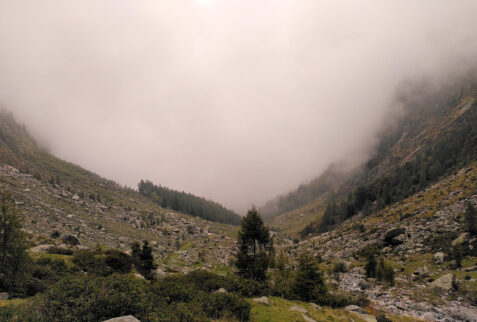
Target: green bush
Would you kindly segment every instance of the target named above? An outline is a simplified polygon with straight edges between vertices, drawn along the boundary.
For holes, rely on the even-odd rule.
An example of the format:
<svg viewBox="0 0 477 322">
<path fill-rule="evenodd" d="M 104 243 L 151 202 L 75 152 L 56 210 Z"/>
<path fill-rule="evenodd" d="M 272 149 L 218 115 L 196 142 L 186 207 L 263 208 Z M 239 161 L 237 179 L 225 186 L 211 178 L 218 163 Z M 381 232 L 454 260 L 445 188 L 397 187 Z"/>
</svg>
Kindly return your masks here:
<svg viewBox="0 0 477 322">
<path fill-rule="evenodd" d="M 75 253 L 72 260 L 74 264 L 75 264 L 82 270 L 89 273 L 101 276 L 108 276 L 114 273 L 112 269 L 106 265 L 105 258 L 99 255 L 97 256 L 94 252 L 90 251 L 80 251 Z"/>
<path fill-rule="evenodd" d="M 215 319 L 219 319 L 222 317 L 234 317 L 241 321 L 248 321 L 250 317 L 250 313 L 251 305 L 245 300 L 233 294 L 229 294 L 223 293 L 219 294 L 215 293 L 216 294 L 209 294 L 205 297 L 201 298 L 202 308 L 205 314 L 209 317 Z"/>
<path fill-rule="evenodd" d="M 73 253 L 74 252 L 70 249 L 67 249 L 55 247 L 52 247 L 48 249 L 48 253 L 53 254 L 68 255 L 72 255 Z"/>
<path fill-rule="evenodd" d="M 106 254 L 105 263 L 109 267 L 116 272 L 123 273 L 129 273 L 132 267 L 132 259 L 129 255 L 118 250 L 109 250 L 104 253 Z"/>
</svg>

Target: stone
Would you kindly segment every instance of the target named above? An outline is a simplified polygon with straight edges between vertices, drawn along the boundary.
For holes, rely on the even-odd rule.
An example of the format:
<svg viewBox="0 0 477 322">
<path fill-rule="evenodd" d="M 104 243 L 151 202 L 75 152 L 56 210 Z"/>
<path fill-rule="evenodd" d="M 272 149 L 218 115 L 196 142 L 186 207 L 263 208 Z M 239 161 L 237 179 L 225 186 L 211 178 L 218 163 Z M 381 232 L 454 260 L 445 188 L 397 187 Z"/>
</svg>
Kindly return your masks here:
<svg viewBox="0 0 477 322">
<path fill-rule="evenodd" d="M 76 237 L 71 235 L 67 235 L 62 238 L 62 240 L 63 242 L 70 245 L 75 246 L 79 245 L 80 243 L 79 239 Z"/>
<path fill-rule="evenodd" d="M 404 241 L 404 235 L 406 231 L 404 228 L 396 228 L 388 231 L 386 233 L 384 237 L 384 242 L 387 244 L 395 246 L 403 243 Z"/>
<path fill-rule="evenodd" d="M 292 306 L 287 310 L 290 311 L 294 311 L 299 312 L 303 314 L 307 314 L 308 312 L 305 308 L 297 306 Z"/>
<path fill-rule="evenodd" d="M 80 199 L 79 195 L 75 194 L 72 196 L 72 200 L 77 201 L 81 200 Z"/>
<path fill-rule="evenodd" d="M 440 288 L 446 290 L 446 291 L 451 289 L 453 286 L 452 284 L 454 277 L 452 273 L 450 273 L 441 277 L 434 281 L 430 284 L 431 287 Z"/>
<path fill-rule="evenodd" d="M 134 273 L 133 276 L 138 279 L 145 280 L 145 279 L 142 275 L 138 273 Z"/>
<path fill-rule="evenodd" d="M 315 322 L 317 321 L 313 319 L 304 314 L 302 314 L 302 318 L 307 322 Z"/>
<path fill-rule="evenodd" d="M 1 292 L 3 293 L 0 293 L 0 300 L 7 300 L 9 298 L 9 294 L 5 292 Z"/>
<path fill-rule="evenodd" d="M 468 233 L 464 233 L 462 234 L 457 238 L 453 241 L 451 243 L 452 246 L 458 245 L 459 243 L 459 245 L 466 241 L 468 238 Z"/>
<path fill-rule="evenodd" d="M 458 320 L 459 321 L 477 321 L 477 310 L 475 309 L 462 306 L 450 309 L 449 310 L 449 311 L 454 319 Z"/>
<path fill-rule="evenodd" d="M 307 303 L 315 310 L 320 310 L 321 308 L 321 306 L 320 306 L 315 303 Z"/>
<path fill-rule="evenodd" d="M 358 306 L 354 305 L 349 305 L 344 308 L 344 309 L 350 312 L 356 313 L 360 313 L 364 314 L 368 313 L 364 309 Z"/>
<path fill-rule="evenodd" d="M 445 254 L 442 252 L 438 252 L 436 253 L 435 253 L 433 258 L 435 263 L 438 264 L 442 264 L 444 262 Z"/>
<path fill-rule="evenodd" d="M 133 316 L 130 315 L 128 316 L 119 317 L 103 321 L 106 322 L 141 322 Z"/>
<path fill-rule="evenodd" d="M 217 290 L 213 293 L 227 293 L 227 291 L 223 288 L 221 288 Z"/>
<path fill-rule="evenodd" d="M 353 314 L 357 315 L 359 318 L 367 322 L 377 322 L 376 318 L 372 315 L 368 314 L 364 314 L 353 312 Z"/>
<path fill-rule="evenodd" d="M 160 268 L 159 268 L 155 270 L 155 275 L 160 278 L 161 277 L 163 277 L 167 275 L 167 273 L 163 270 Z"/>
<path fill-rule="evenodd" d="M 256 298 L 252 301 L 266 305 L 270 305 L 270 303 L 267 297 L 266 296 L 262 296 L 264 297 Z"/>
<path fill-rule="evenodd" d="M 40 245 L 29 249 L 28 251 L 34 253 L 48 253 L 50 249 L 54 248 L 56 246 L 52 245 Z"/>
</svg>

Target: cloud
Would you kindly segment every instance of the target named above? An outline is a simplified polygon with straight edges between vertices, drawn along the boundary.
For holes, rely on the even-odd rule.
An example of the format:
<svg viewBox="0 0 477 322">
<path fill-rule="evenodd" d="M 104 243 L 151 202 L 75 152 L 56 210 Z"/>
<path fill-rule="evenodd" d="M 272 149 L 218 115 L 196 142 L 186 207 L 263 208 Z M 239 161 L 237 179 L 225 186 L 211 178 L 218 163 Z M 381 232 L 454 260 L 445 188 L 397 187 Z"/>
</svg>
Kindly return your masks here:
<svg viewBox="0 0 477 322">
<path fill-rule="evenodd" d="M 448 73 L 464 70 L 477 58 L 477 3 L 473 1 L 409 1 L 213 0 L 173 0 L 151 1 L 112 0 L 96 1 L 37 0 L 0 0 L 0 101 L 58 156 L 124 184 L 135 186 L 141 178 L 213 199 L 242 212 L 252 203 L 259 204 L 318 175 L 331 162 L 345 158 L 358 162 L 367 156 L 374 146 L 376 138 L 394 108 L 392 101 L 397 87 L 405 80 L 428 75 L 443 77 Z"/>
</svg>

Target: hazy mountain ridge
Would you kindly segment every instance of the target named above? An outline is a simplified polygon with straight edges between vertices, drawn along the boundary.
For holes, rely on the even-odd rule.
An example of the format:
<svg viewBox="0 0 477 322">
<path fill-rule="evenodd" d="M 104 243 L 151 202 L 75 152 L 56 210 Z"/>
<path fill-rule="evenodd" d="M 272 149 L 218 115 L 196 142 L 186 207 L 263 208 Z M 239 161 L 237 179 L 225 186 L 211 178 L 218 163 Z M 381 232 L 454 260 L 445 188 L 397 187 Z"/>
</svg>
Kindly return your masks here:
<svg viewBox="0 0 477 322">
<path fill-rule="evenodd" d="M 346 199 L 359 186 L 387 176 L 411 161 L 431 147 L 439 138 L 443 138 L 453 130 L 466 126 L 471 128 L 476 108 L 477 94 L 475 77 L 469 76 L 450 86 L 437 88 L 426 88 L 426 84 L 407 87 L 401 91 L 399 100 L 404 110 L 404 115 L 396 125 L 383 134 L 374 156 L 360 169 L 356 170 L 340 181 L 336 180 L 334 187 L 323 185 L 315 190 L 313 184 L 305 185 L 286 196 L 278 198 L 268 204 L 263 208 L 267 214 L 270 225 L 281 231 L 294 233 L 312 222 L 318 225 L 329 204 L 329 200 L 335 200 Z M 295 209 L 281 209 L 277 206 L 282 201 L 291 198 L 302 201 L 297 203 Z M 329 170 L 311 183 L 324 182 L 321 178 L 329 176 Z M 314 191 L 316 197 L 310 198 L 309 190 Z M 476 150 L 474 141 L 470 148 Z"/>
</svg>

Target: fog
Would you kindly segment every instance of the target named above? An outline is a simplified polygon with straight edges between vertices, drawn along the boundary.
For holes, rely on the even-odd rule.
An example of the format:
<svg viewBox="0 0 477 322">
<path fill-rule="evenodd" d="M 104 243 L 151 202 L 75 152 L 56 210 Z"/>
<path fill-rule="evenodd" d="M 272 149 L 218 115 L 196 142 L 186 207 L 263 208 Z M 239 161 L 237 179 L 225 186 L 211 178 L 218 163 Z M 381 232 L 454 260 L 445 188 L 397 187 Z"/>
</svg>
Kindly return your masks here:
<svg viewBox="0 0 477 322">
<path fill-rule="evenodd" d="M 396 89 L 405 81 L 423 77 L 445 78 L 449 74 L 465 70 L 477 57 L 477 1 L 400 1 L 186 0 L 136 1 L 128 0 L 81 1 L 57 0 L 0 0 L 0 105 L 12 111 L 37 139 L 54 154 L 122 184 L 135 187 L 140 179 L 149 179 L 158 184 L 204 196 L 242 213 L 253 203 L 258 205 L 315 177 L 332 162 L 343 159 L 355 165 L 368 157 L 376 144 L 377 134 L 390 124 L 400 108 L 393 103 Z"/>
</svg>

